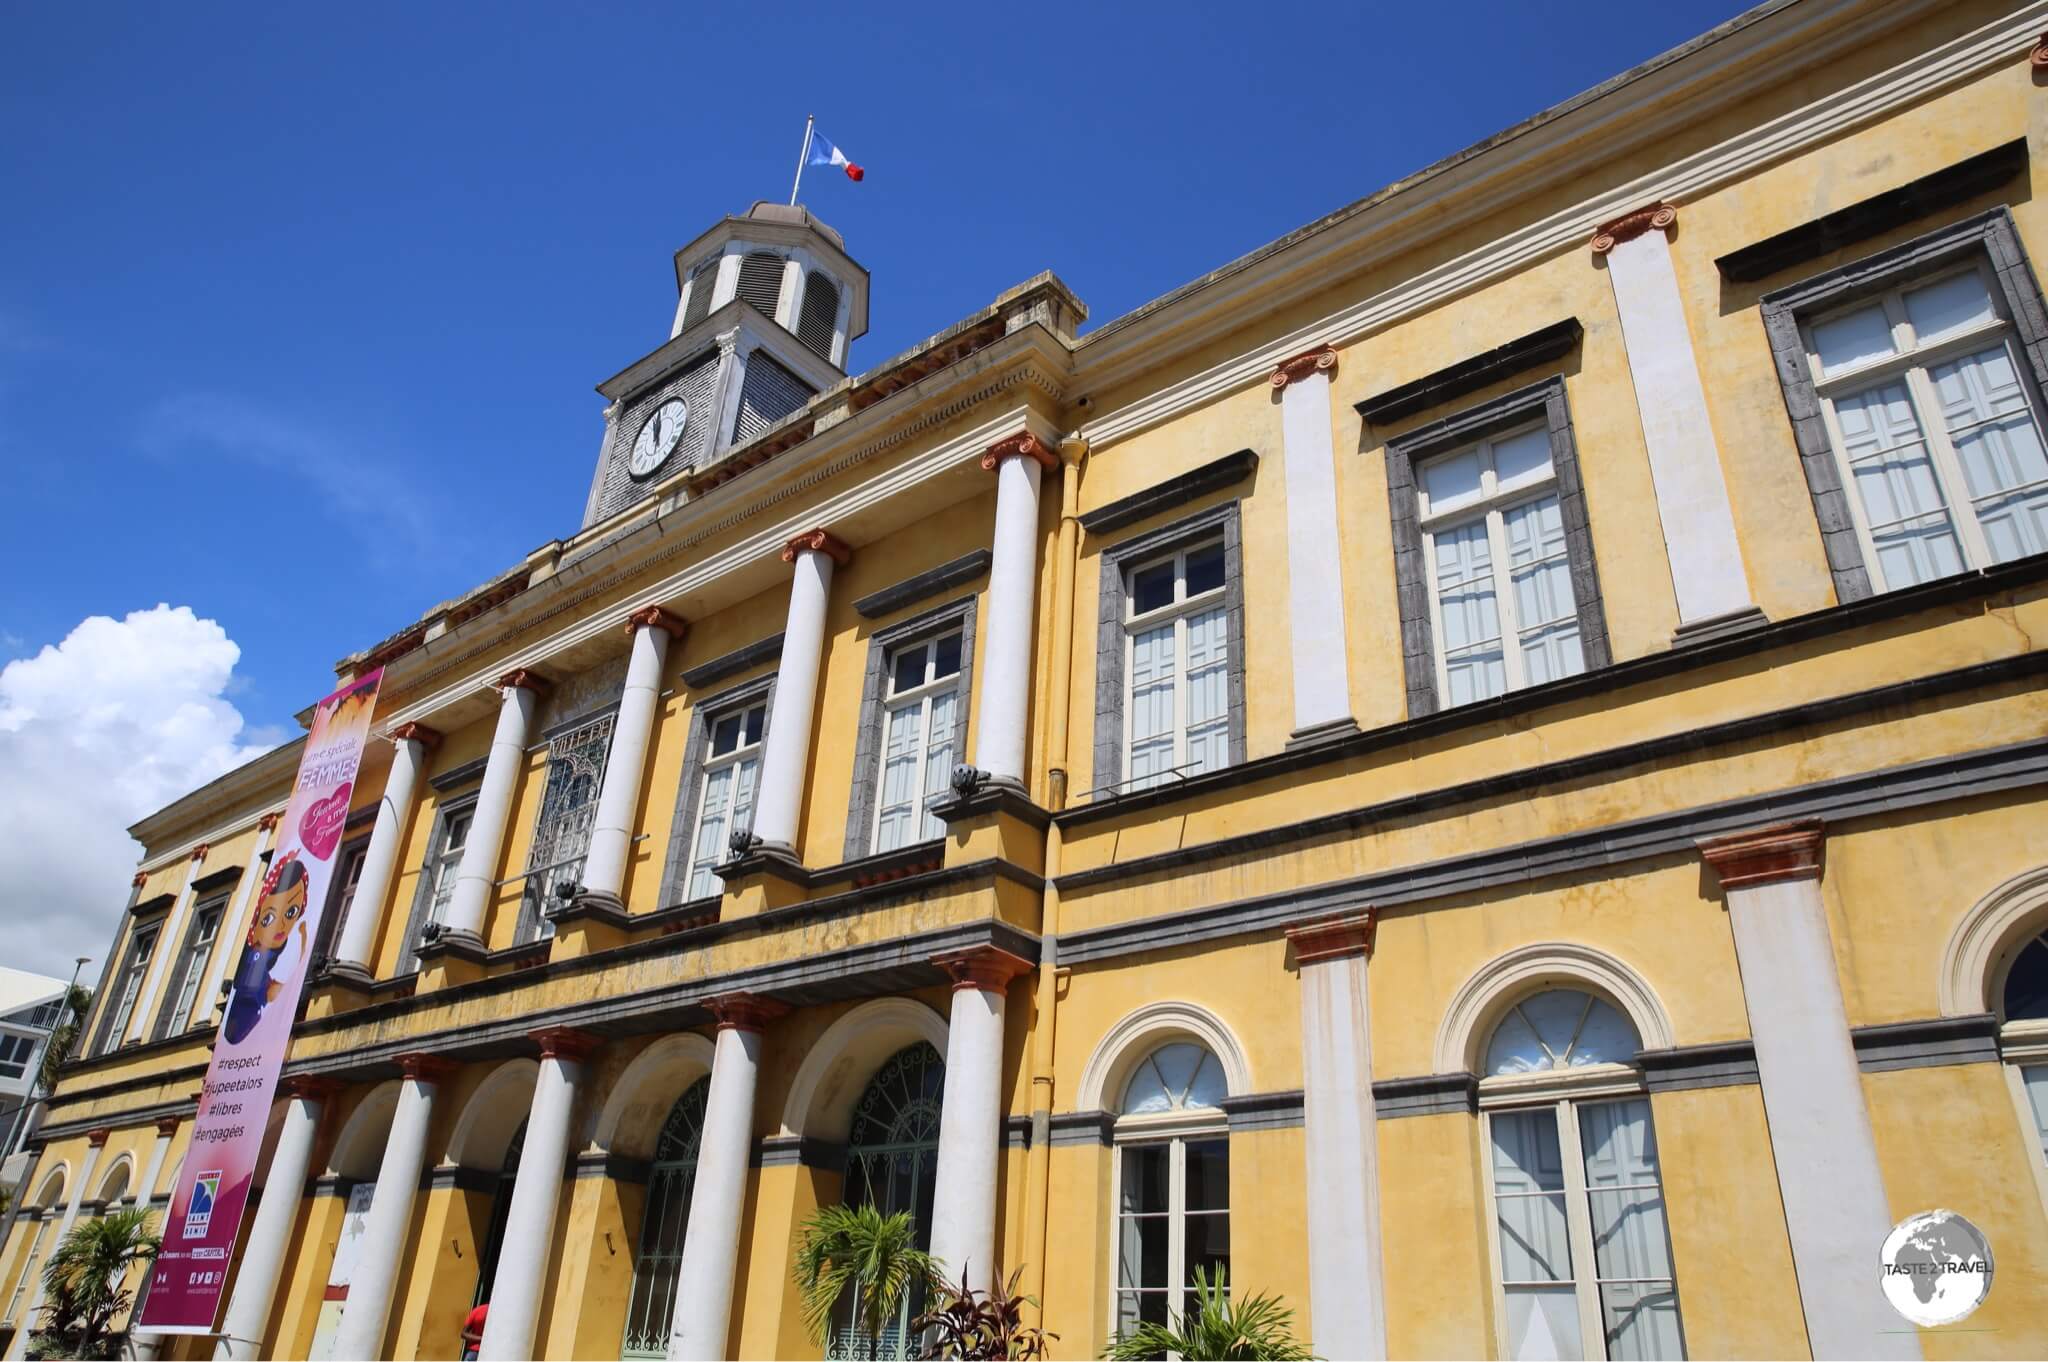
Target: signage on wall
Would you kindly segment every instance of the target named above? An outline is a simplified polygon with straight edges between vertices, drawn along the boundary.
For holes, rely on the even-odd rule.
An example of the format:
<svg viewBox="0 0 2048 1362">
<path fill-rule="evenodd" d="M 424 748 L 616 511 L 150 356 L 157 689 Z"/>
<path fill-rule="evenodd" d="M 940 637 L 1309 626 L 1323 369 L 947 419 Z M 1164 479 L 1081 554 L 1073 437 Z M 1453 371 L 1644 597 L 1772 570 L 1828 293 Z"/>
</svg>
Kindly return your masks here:
<svg viewBox="0 0 2048 1362">
<path fill-rule="evenodd" d="M 198 1105 L 190 1145 L 174 1187 L 155 1271 L 138 1329 L 163 1334 L 213 1333 L 236 1240 L 260 1156 L 271 1106 L 311 958 L 381 679 L 379 669 L 318 702 L 289 803 L 280 822 L 280 842 L 250 908 L 230 979 L 230 988 Z"/>
</svg>

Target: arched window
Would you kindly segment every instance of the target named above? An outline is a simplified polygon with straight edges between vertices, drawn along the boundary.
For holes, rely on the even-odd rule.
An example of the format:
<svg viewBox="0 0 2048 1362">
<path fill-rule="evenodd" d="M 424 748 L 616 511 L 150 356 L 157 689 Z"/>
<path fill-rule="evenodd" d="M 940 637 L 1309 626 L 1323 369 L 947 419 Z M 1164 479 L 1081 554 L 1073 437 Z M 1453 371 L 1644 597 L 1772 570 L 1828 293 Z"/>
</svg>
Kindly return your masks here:
<svg viewBox="0 0 2048 1362">
<path fill-rule="evenodd" d="M 1191 1298 L 1187 1290 L 1197 1270 L 1229 1267 L 1229 1126 L 1220 1104 L 1228 1090 L 1224 1072 L 1215 1055 L 1199 1044 L 1176 1040 L 1154 1050 L 1139 1062 L 1124 1085 L 1115 1126 L 1116 1274 L 1112 1290 L 1112 1330 L 1127 1331 L 1146 1321 L 1162 1323 L 1185 1310 Z"/>
<path fill-rule="evenodd" d="M 2037 1156 L 2048 1161 L 2048 930 L 2037 930 L 2027 935 L 2010 957 L 1999 992 L 1999 1019 L 2001 1026 L 2001 1049 L 2008 1059 L 2020 1061 L 2013 1066 L 2032 1122 Z"/>
<path fill-rule="evenodd" d="M 98 1198 L 104 1209 L 110 1211 L 118 1208 L 118 1203 L 126 1196 L 131 1178 L 132 1165 L 124 1159 L 103 1179 Z"/>
<path fill-rule="evenodd" d="M 1498 1275 L 1497 1317 L 1509 1358 L 1682 1358 L 1684 1350 L 1650 1106 L 1632 1057 L 1641 1046 L 1635 1028 L 1619 1008 L 1582 990 L 1553 989 L 1522 998 L 1501 1014 L 1487 1045 L 1479 1096 L 1486 1129 L 1486 1179 L 1494 1210 L 1490 1236 Z"/>
<path fill-rule="evenodd" d="M 676 1306 L 675 1295 L 710 1084 L 708 1076 L 695 1082 L 673 1106 L 658 1136 L 649 1175 L 621 1356 L 627 1359 L 664 1359 Z"/>
<path fill-rule="evenodd" d="M 753 252 L 742 258 L 737 285 L 737 296 L 770 318 L 775 316 L 780 293 L 784 266 L 783 256 L 768 252 Z"/>
<path fill-rule="evenodd" d="M 41 1266 L 39 1254 L 63 1211 L 63 1201 L 69 1185 L 62 1169 L 46 1176 L 35 1203 L 41 1214 L 35 1218 L 35 1228 L 0 1320 L 0 1325 L 22 1326 L 21 1314 Z"/>
<path fill-rule="evenodd" d="M 872 1205 L 885 1214 L 910 1211 L 916 1226 L 916 1247 L 929 1250 L 945 1066 L 936 1048 L 922 1041 L 902 1050 L 886 1060 L 868 1084 L 854 1110 L 847 1145 L 844 1200 L 849 1207 Z M 851 1328 L 852 1292 L 842 1299 L 835 1318 L 830 1358 L 896 1358 L 914 1355 L 908 1322 L 924 1309 L 924 1293 L 921 1287 L 913 1291 L 900 1307 L 895 1325 L 879 1341 L 867 1339 Z"/>
<path fill-rule="evenodd" d="M 840 301 L 840 291 L 832 279 L 822 271 L 812 270 L 807 275 L 796 331 L 799 341 L 821 358 L 831 361 Z"/>
<path fill-rule="evenodd" d="M 526 1122 L 522 1120 L 509 1142 L 494 1193 L 489 1226 L 477 1257 L 479 1275 L 471 1306 L 489 1302 L 507 1227 L 526 1130 Z"/>
</svg>

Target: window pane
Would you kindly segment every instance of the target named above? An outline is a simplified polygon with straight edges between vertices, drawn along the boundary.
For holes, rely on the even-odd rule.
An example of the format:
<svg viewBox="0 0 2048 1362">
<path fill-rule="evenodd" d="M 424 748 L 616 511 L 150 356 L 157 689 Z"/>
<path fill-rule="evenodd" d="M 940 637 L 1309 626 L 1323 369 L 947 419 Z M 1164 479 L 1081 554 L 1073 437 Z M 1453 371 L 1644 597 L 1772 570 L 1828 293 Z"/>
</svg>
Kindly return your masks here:
<svg viewBox="0 0 2048 1362">
<path fill-rule="evenodd" d="M 913 701 L 887 713 L 885 721 L 883 758 L 880 776 L 879 803 L 875 851 L 886 851 L 909 843 L 915 800 L 920 791 L 919 741 L 924 705 Z"/>
<path fill-rule="evenodd" d="M 1582 1358 L 1575 1289 L 1568 1287 L 1510 1287 L 1505 1291 L 1509 1357 L 1517 1361 Z"/>
<path fill-rule="evenodd" d="M 928 810 L 931 804 L 949 793 L 952 769 L 955 763 L 953 743 L 959 699 L 957 690 L 932 696 L 927 724 L 922 806 Z M 946 830 L 945 822 L 927 811 L 923 816 L 919 836 L 926 840 L 944 837 Z"/>
<path fill-rule="evenodd" d="M 1184 1206 L 1189 1212 L 1226 1210 L 1229 1204 L 1228 1139 L 1188 1140 L 1184 1151 L 1185 1170 Z"/>
<path fill-rule="evenodd" d="M 2003 1020 L 2010 1021 L 2048 1017 L 2048 939 L 2037 936 L 2021 947 L 2008 972 L 2002 998 Z"/>
<path fill-rule="evenodd" d="M 2002 344 L 1929 371 L 1994 563 L 2048 550 L 2048 456 L 2007 347 Z"/>
<path fill-rule="evenodd" d="M 1185 626 L 1188 652 L 1187 739 L 1187 763 L 1194 772 L 1218 769 L 1228 764 L 1228 690 L 1229 686 L 1227 612 L 1220 606 L 1188 617 Z"/>
<path fill-rule="evenodd" d="M 743 745 L 753 745 L 761 740 L 765 725 L 766 707 L 762 705 L 749 709 L 745 715 Z"/>
<path fill-rule="evenodd" d="M 712 734 L 711 755 L 715 757 L 732 752 L 739 746 L 743 723 L 743 715 L 733 714 L 721 717 L 714 722 Z"/>
<path fill-rule="evenodd" d="M 1543 1110 L 1496 1113 L 1491 1119 L 1498 1233 L 1500 1242 L 1502 1279 L 1504 1283 L 1569 1281 L 1573 1279 L 1555 1112 Z"/>
<path fill-rule="evenodd" d="M 1450 704 L 1460 704 L 1500 694 L 1506 685 L 1497 604 L 1495 599 L 1489 541 L 1484 520 L 1437 532 L 1433 537 L 1440 615 Z"/>
<path fill-rule="evenodd" d="M 935 679 L 959 674 L 961 661 L 963 635 L 953 634 L 937 641 L 934 674 Z"/>
<path fill-rule="evenodd" d="M 1150 1057 L 1142 1061 L 1128 1083 L 1122 1108 L 1123 1114 L 1141 1114 L 1171 1110 L 1174 1102 Z"/>
<path fill-rule="evenodd" d="M 1823 376 L 1829 376 L 1857 364 L 1893 353 L 1894 349 L 1890 325 L 1880 305 L 1873 305 L 1814 324 L 1812 331 L 1815 349 L 1821 360 Z"/>
<path fill-rule="evenodd" d="M 1494 458 L 1498 489 L 1504 491 L 1546 479 L 1552 474 L 1550 437 L 1547 428 L 1536 428 L 1498 441 L 1494 446 Z"/>
<path fill-rule="evenodd" d="M 1174 765 L 1174 732 L 1175 628 L 1171 623 L 1141 632 L 1133 637 L 1129 721 L 1131 738 L 1130 776 L 1134 785 L 1142 785 Z"/>
<path fill-rule="evenodd" d="M 1903 302 L 1918 343 L 1924 345 L 1948 332 L 1970 324 L 1990 321 L 1995 315 L 1981 276 L 1971 270 L 1904 293 Z"/>
<path fill-rule="evenodd" d="M 1133 575 L 1131 587 L 1132 613 L 1138 615 L 1172 604 L 1174 600 L 1175 568 L 1171 560 L 1140 570 Z"/>
<path fill-rule="evenodd" d="M 1478 448 L 1425 463 L 1420 471 L 1430 514 L 1441 512 L 1478 498 L 1481 488 L 1482 465 Z"/>
<path fill-rule="evenodd" d="M 892 693 L 898 693 L 914 689 L 924 683 L 928 650 L 925 645 L 919 644 L 898 649 L 892 660 Z"/>
<path fill-rule="evenodd" d="M 1670 1283 L 1641 1283 L 1633 1284 L 1604 1284 L 1599 1288 L 1609 1358 L 1617 1362 L 1635 1360 L 1682 1359 L 1685 1355 L 1680 1327 L 1676 1290 Z"/>
<path fill-rule="evenodd" d="M 2024 1069 L 2022 1075 L 2034 1118 L 2038 1135 L 2044 1151 L 2048 1153 L 2048 1066 L 2037 1066 Z"/>
<path fill-rule="evenodd" d="M 1187 554 L 1185 594 L 1190 597 L 1219 588 L 1224 584 L 1224 550 L 1220 542 L 1192 550 Z"/>
<path fill-rule="evenodd" d="M 1895 588 L 1962 571 L 1962 559 L 1948 511 L 1904 383 L 1891 381 L 1835 403 L 1857 497 L 1861 500 L 1887 586 Z"/>
<path fill-rule="evenodd" d="M 1184 1105 L 1195 1108 L 1219 1106 L 1222 1099 L 1228 1095 L 1227 1084 L 1220 1066 L 1214 1056 L 1205 1053 L 1203 1061 L 1188 1092 Z"/>
<path fill-rule="evenodd" d="M 1127 1215 L 1165 1215 L 1169 1209 L 1170 1144 L 1162 1143 L 1124 1146 L 1122 1152 L 1121 1210 Z M 1165 1284 L 1163 1276 L 1157 1284 Z"/>
<path fill-rule="evenodd" d="M 1199 1066 L 1206 1053 L 1200 1046 L 1183 1043 L 1167 1044 L 1155 1051 L 1151 1058 L 1174 1105 L 1180 1106 Z"/>
<path fill-rule="evenodd" d="M 1230 1256 L 1229 1219 L 1226 1213 L 1189 1214 L 1184 1219 L 1184 1263 L 1186 1284 L 1193 1285 L 1197 1269 L 1206 1269 L 1213 1278 L 1219 1268 L 1227 1270 Z"/>
<path fill-rule="evenodd" d="M 1124 1216 L 1121 1223 L 1118 1280 L 1119 1286 L 1162 1288 L 1166 1286 L 1169 1261 L 1170 1218 L 1162 1214 L 1154 1216 Z"/>
<path fill-rule="evenodd" d="M 1168 1293 L 1162 1290 L 1141 1292 L 1123 1291 L 1118 1292 L 1118 1327 L 1120 1332 L 1130 1333 L 1141 1323 L 1149 1322 L 1164 1325 L 1168 1322 Z"/>
</svg>

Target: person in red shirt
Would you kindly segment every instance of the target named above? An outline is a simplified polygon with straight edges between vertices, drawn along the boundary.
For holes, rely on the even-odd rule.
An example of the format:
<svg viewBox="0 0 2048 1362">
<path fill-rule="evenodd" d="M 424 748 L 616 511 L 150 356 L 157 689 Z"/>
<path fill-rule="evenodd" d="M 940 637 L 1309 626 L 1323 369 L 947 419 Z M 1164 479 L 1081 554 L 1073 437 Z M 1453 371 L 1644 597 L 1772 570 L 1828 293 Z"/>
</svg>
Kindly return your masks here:
<svg viewBox="0 0 2048 1362">
<path fill-rule="evenodd" d="M 463 1326 L 461 1356 L 464 1362 L 470 1362 L 478 1357 L 481 1341 L 487 1320 L 488 1301 L 476 1306 L 468 1315 Z"/>
</svg>

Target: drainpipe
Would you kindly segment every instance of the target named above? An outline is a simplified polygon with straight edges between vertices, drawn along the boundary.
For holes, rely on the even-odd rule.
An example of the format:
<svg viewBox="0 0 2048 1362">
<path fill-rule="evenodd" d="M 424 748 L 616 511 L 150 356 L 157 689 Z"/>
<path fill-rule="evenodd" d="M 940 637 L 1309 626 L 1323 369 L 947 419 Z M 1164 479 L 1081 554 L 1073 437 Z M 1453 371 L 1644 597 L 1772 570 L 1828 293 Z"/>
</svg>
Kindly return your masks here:
<svg viewBox="0 0 2048 1362">
<path fill-rule="evenodd" d="M 1026 1169 L 1026 1294 L 1042 1303 L 1030 1311 L 1034 1322 L 1042 1324 L 1049 1214 L 1049 1123 L 1053 1096 L 1058 960 L 1059 893 L 1055 881 L 1061 870 L 1063 835 L 1057 820 L 1050 825 L 1046 844 L 1040 964 L 1035 987 L 1030 1132 Z M 1048 684 L 1048 806 L 1055 814 L 1065 808 L 1069 785 L 1068 756 L 1075 579 L 1079 539 L 1078 488 L 1081 465 L 1089 447 L 1084 437 L 1072 436 L 1061 441 L 1061 514 L 1055 558 L 1054 597 Z"/>
</svg>

